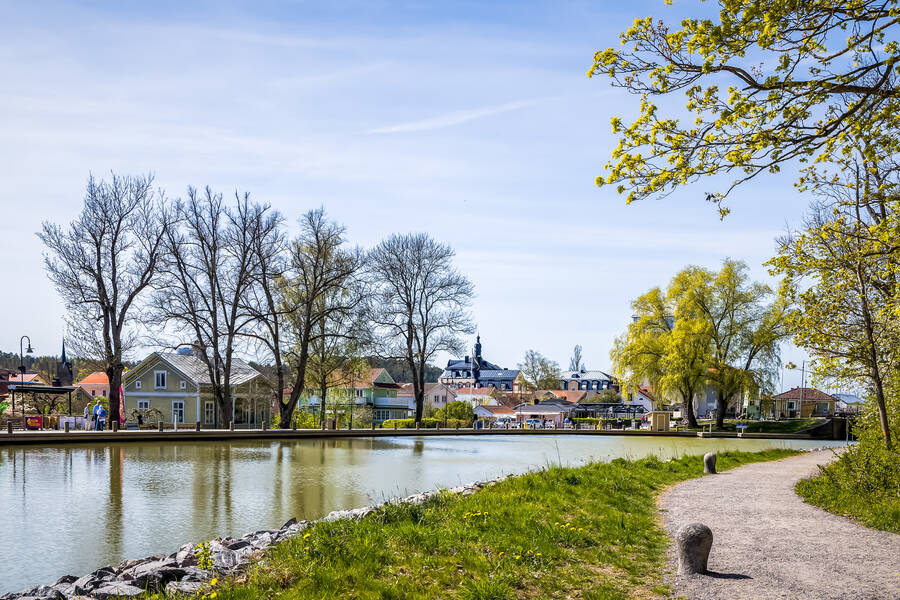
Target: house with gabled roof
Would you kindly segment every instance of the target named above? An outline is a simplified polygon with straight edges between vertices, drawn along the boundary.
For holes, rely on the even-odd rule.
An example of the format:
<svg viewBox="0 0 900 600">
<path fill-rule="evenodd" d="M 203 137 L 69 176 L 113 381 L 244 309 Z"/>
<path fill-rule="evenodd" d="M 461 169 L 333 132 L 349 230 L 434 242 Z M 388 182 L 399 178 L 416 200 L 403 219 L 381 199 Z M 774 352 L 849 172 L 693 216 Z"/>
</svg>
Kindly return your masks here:
<svg viewBox="0 0 900 600">
<path fill-rule="evenodd" d="M 233 422 L 236 428 L 260 428 L 271 421 L 271 389 L 260 372 L 238 357 L 233 357 L 230 380 L 233 398 L 231 415 L 221 415 L 214 396 L 212 383 L 205 362 L 187 347 L 176 352 L 154 352 L 123 376 L 125 414 L 130 421 L 138 415 L 152 415 L 166 423 L 179 425 L 199 423 L 209 427 L 226 427 Z"/>
<path fill-rule="evenodd" d="M 373 412 L 373 423 L 379 424 L 386 420 L 404 418 L 409 416 L 408 398 L 399 396 L 401 388 L 385 368 L 370 368 L 362 373 L 345 373 L 341 371 L 335 371 L 332 378 L 333 386 L 327 390 L 326 405 L 333 403 L 341 407 L 370 407 Z M 320 393 L 310 389 L 308 399 L 310 410 L 320 411 Z"/>
<path fill-rule="evenodd" d="M 799 417 L 806 418 L 813 417 L 834 416 L 835 410 L 836 398 L 815 388 L 802 387 L 792 389 L 772 397 L 773 409 L 776 416 L 780 418 L 792 418 Z"/>
</svg>

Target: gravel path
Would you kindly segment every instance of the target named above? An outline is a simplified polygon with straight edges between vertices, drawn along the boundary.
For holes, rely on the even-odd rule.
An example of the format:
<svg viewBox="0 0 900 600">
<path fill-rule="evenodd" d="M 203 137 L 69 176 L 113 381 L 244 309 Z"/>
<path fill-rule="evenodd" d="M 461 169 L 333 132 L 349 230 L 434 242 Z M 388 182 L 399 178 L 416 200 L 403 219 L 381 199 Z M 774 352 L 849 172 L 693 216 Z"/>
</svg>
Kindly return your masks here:
<svg viewBox="0 0 900 600">
<path fill-rule="evenodd" d="M 817 472 L 816 465 L 828 463 L 834 456 L 831 451 L 819 451 L 777 461 L 759 463 L 681 483 L 666 491 L 660 499 L 664 525 L 670 536 L 682 525 L 696 521 L 706 524 L 713 532 L 714 539 L 709 561 L 710 575 L 676 576 L 674 549 L 670 549 L 670 574 L 667 578 L 676 595 L 694 599 L 900 599 L 900 535 L 872 530 L 804 503 L 793 491 L 796 482 Z"/>
</svg>

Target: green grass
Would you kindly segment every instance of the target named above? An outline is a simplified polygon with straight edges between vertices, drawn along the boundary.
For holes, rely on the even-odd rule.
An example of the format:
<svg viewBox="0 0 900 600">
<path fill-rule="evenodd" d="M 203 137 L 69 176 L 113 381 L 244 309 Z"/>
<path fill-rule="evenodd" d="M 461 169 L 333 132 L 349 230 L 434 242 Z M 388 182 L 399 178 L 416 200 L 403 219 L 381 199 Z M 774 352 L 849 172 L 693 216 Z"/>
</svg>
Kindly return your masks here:
<svg viewBox="0 0 900 600">
<path fill-rule="evenodd" d="M 317 523 L 301 536 L 281 543 L 269 550 L 265 559 L 241 575 L 217 585 L 217 599 L 342 598 L 390 600 L 417 599 L 506 600 L 516 598 L 579 598 L 590 600 L 658 597 L 670 594 L 661 577 L 668 540 L 660 525 L 655 499 L 664 487 L 702 474 L 701 457 L 692 456 L 666 462 L 653 458 L 631 461 L 621 459 L 574 468 L 551 467 L 536 473 L 515 477 L 468 496 L 442 494 L 421 505 L 389 505 L 364 520 Z M 790 450 L 774 450 L 758 453 L 725 452 L 718 455 L 719 469 L 798 454 Z"/>
<path fill-rule="evenodd" d="M 847 450 L 841 458 L 822 469 L 819 476 L 798 482 L 796 492 L 809 503 L 836 514 L 852 518 L 869 527 L 900 534 L 900 455 L 883 451 L 866 455 L 866 448 L 858 447 Z"/>
</svg>

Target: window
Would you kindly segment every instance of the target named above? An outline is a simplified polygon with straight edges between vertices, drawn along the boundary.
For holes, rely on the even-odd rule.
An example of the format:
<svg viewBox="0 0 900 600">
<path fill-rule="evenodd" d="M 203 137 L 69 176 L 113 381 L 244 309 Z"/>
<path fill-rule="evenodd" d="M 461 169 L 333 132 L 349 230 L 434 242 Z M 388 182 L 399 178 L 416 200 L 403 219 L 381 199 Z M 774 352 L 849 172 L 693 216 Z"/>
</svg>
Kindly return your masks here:
<svg viewBox="0 0 900 600">
<path fill-rule="evenodd" d="M 214 424 L 215 420 L 215 406 L 213 401 L 205 401 L 204 408 L 204 424 Z"/>
<path fill-rule="evenodd" d="M 135 389 L 141 389 L 142 383 L 139 379 L 135 383 Z"/>
<path fill-rule="evenodd" d="M 356 392 L 356 397 L 358 398 L 362 398 L 364 390 L 362 389 L 357 389 Z"/>
<path fill-rule="evenodd" d="M 150 401 L 147 399 L 141 399 L 137 400 L 137 409 L 140 410 L 149 410 L 150 408 Z"/>
<path fill-rule="evenodd" d="M 180 389 L 186 389 L 186 382 L 183 380 L 181 380 L 180 383 Z"/>
<path fill-rule="evenodd" d="M 155 389 L 165 389 L 167 386 L 167 371 L 154 371 L 154 385 Z"/>
<path fill-rule="evenodd" d="M 172 406 L 172 415 L 173 423 L 177 423 L 181 424 L 184 423 L 184 401 L 173 401 Z"/>
<path fill-rule="evenodd" d="M 382 421 L 387 420 L 391 418 L 391 414 L 389 410 L 379 409 L 374 411 L 374 419 L 377 421 Z"/>
<path fill-rule="evenodd" d="M 795 402 L 793 401 L 788 401 L 787 404 L 787 409 L 790 410 L 795 410 L 796 408 Z"/>
<path fill-rule="evenodd" d="M 91 390 L 91 395 L 94 396 L 96 395 L 96 390 Z"/>
</svg>

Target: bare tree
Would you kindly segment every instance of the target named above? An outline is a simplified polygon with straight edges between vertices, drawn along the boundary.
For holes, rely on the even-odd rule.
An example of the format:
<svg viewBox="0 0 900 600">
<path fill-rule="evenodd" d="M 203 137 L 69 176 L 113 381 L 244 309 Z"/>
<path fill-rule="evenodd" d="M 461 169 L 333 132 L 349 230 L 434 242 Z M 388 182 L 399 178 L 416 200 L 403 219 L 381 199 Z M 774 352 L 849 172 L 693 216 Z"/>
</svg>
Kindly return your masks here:
<svg viewBox="0 0 900 600">
<path fill-rule="evenodd" d="M 255 322 L 256 316 L 247 310 L 247 296 L 253 283 L 259 279 L 259 258 L 256 251 L 256 239 L 273 239 L 281 218 L 266 205 L 251 203 L 248 193 L 240 194 L 236 192 L 234 205 L 226 206 L 221 195 L 207 188 L 202 192 L 189 187 L 187 201 L 177 203 L 179 226 L 171 228 L 166 238 L 166 263 L 154 301 L 154 321 L 182 335 L 193 336 L 195 354 L 206 364 L 217 406 L 216 423 L 221 427 L 233 419 L 233 405 L 231 377 L 236 345 Z"/>
<path fill-rule="evenodd" d="M 109 182 L 89 176 L 81 215 L 66 228 L 45 221 L 38 235 L 49 251 L 44 258 L 48 275 L 69 309 L 69 331 L 74 334 L 70 342 L 78 354 L 101 361 L 109 381 L 109 415 L 111 423 L 119 421 L 120 393 L 124 357 L 133 341 L 129 318 L 141 293 L 153 282 L 157 274 L 166 237 L 170 230 L 172 219 L 164 194 L 153 190 L 153 176 L 121 176 L 113 173 Z"/>
<path fill-rule="evenodd" d="M 319 208 L 306 213 L 300 220 L 301 232 L 291 245 L 288 272 L 282 280 L 282 304 L 281 313 L 285 315 L 287 327 L 282 329 L 287 359 L 291 367 L 294 381 L 291 393 L 287 398 L 279 397 L 280 428 L 288 428 L 300 397 L 306 387 L 311 344 L 329 337 L 343 337 L 345 333 L 328 328 L 328 323 L 337 321 L 358 308 L 362 296 L 348 292 L 353 286 L 353 280 L 359 275 L 363 257 L 358 250 L 345 248 L 344 227 L 330 220 L 323 209 Z"/>
<path fill-rule="evenodd" d="M 576 345 L 573 350 L 573 354 L 570 360 L 569 366 L 569 370 L 574 371 L 580 371 L 583 367 L 583 358 L 582 349 L 581 345 Z"/>
<path fill-rule="evenodd" d="M 475 292 L 470 281 L 454 269 L 452 262 L 455 252 L 447 245 L 439 243 L 426 234 L 396 234 L 378 244 L 369 254 L 369 270 L 374 288 L 370 304 L 373 325 L 378 333 L 385 357 L 405 360 L 413 373 L 412 381 L 416 403 L 415 420 L 421 421 L 424 401 L 425 365 L 439 352 L 459 353 L 463 345 L 460 335 L 473 333 L 473 326 L 467 310 Z"/>
<path fill-rule="evenodd" d="M 287 318 L 281 288 L 288 264 L 288 245 L 281 227 L 282 219 L 278 212 L 262 211 L 254 215 L 253 227 L 256 234 L 251 238 L 252 250 L 255 255 L 256 268 L 251 272 L 251 284 L 245 297 L 244 311 L 254 319 L 254 325 L 243 332 L 245 337 L 256 344 L 265 360 L 271 360 L 274 367 L 262 369 L 272 388 L 274 404 L 283 398 L 286 379 L 289 372 L 283 349 L 285 322 Z"/>
</svg>

